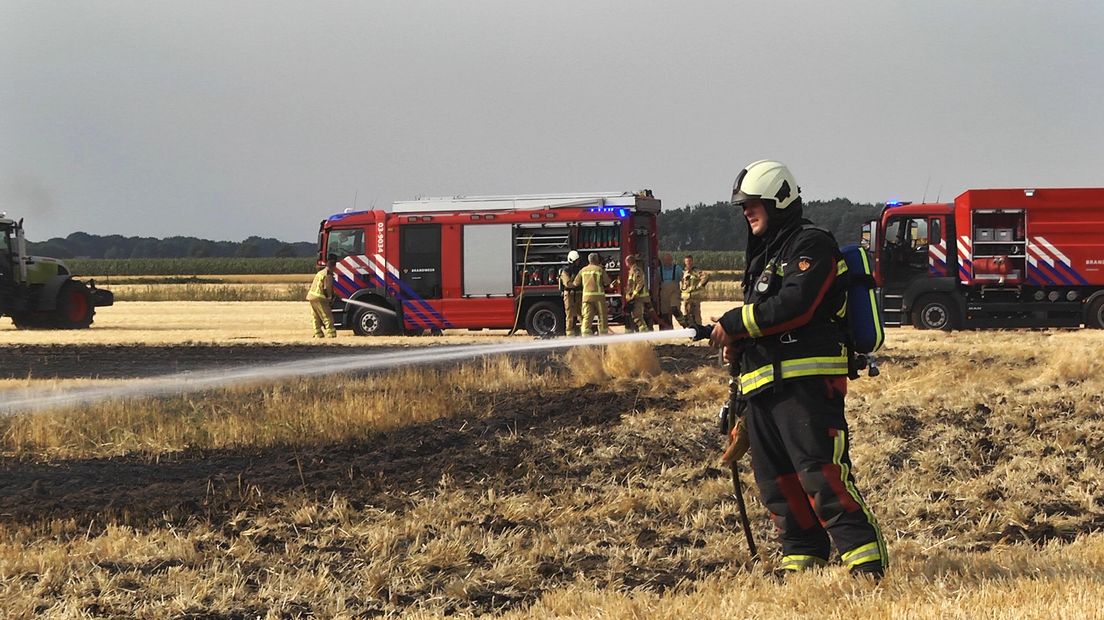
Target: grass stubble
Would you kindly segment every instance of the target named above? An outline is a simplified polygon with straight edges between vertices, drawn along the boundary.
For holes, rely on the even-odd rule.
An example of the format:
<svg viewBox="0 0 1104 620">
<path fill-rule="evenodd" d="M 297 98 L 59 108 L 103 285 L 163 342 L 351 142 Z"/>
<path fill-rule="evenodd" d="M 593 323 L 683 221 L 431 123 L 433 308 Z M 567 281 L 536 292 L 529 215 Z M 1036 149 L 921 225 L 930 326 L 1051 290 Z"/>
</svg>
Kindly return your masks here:
<svg viewBox="0 0 1104 620">
<path fill-rule="evenodd" d="M 502 454 L 525 454 L 514 469 L 480 471 L 478 460 L 379 502 L 361 497 L 355 480 L 346 492 L 313 493 L 309 487 L 255 498 L 216 518 L 89 522 L 67 518 L 27 523 L 4 521 L 0 531 L 0 606 L 8 617 L 242 618 L 497 615 L 504 617 L 718 617 L 1099 618 L 1104 572 L 1104 378 L 1104 335 L 1098 332 L 1030 331 L 950 334 L 897 330 L 884 351 L 881 377 L 852 382 L 849 411 L 858 484 L 881 521 L 894 559 L 888 578 L 879 586 L 850 578 L 839 565 L 779 582 L 764 576 L 778 551 L 765 510 L 749 492 L 749 508 L 765 563 L 749 565 L 727 472 L 718 468 L 714 413 L 726 391 L 724 370 L 710 365 L 664 373 L 651 347 L 572 350 L 552 367 L 523 359 L 490 359 L 453 368 L 412 369 L 336 381 L 304 380 L 137 403 L 113 403 L 4 420 L 1 448 L 8 455 L 53 461 L 139 454 L 151 459 L 187 450 L 330 445 L 430 421 L 461 424 L 510 394 L 539 394 L 577 406 L 614 408 L 618 414 L 597 424 L 543 427 L 538 433 L 507 425 L 482 437 L 479 449 L 490 464 Z"/>
</svg>

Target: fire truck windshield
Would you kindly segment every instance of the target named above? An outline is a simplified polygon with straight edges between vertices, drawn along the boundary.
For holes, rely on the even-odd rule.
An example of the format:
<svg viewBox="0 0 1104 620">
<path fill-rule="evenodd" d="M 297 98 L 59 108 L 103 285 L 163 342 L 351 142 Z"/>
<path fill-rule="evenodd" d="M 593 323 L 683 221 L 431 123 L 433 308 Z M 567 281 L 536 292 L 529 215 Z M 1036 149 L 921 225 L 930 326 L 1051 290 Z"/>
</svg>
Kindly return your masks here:
<svg viewBox="0 0 1104 620">
<path fill-rule="evenodd" d="M 364 246 L 365 235 L 363 229 L 335 229 L 330 231 L 327 249 L 327 254 L 331 254 L 336 255 L 339 260 L 351 255 L 361 255 L 365 254 L 365 244 Z"/>
</svg>

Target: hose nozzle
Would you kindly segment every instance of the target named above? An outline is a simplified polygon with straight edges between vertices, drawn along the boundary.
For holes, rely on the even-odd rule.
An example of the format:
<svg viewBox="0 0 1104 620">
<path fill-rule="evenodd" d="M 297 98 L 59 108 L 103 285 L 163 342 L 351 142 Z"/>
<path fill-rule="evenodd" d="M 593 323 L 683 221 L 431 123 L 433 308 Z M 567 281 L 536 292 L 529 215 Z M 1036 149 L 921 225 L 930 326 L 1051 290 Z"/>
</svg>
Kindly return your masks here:
<svg viewBox="0 0 1104 620">
<path fill-rule="evenodd" d="M 710 338 L 714 327 L 711 323 L 710 325 L 697 325 L 692 327 L 694 334 L 692 337 L 692 341 L 697 341 Z"/>
</svg>

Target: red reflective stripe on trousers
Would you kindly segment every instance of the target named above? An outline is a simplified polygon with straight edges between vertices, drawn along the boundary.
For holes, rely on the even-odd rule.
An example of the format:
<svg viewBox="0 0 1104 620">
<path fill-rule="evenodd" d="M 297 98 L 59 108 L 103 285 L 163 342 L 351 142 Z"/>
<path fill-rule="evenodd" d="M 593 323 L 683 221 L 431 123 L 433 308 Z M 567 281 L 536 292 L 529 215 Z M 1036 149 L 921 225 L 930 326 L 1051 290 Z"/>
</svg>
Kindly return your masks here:
<svg viewBox="0 0 1104 620">
<path fill-rule="evenodd" d="M 786 499 L 790 512 L 800 529 L 807 529 L 814 527 L 817 523 L 817 519 L 811 507 L 805 492 L 796 473 L 791 473 L 778 477 L 777 482 L 780 490 Z"/>
<path fill-rule="evenodd" d="M 847 512 L 852 512 L 861 510 L 861 506 L 857 503 L 846 488 L 842 479 L 842 472 L 840 466 L 833 464 L 826 464 L 822 466 L 822 473 L 839 499 L 842 508 Z"/>
</svg>

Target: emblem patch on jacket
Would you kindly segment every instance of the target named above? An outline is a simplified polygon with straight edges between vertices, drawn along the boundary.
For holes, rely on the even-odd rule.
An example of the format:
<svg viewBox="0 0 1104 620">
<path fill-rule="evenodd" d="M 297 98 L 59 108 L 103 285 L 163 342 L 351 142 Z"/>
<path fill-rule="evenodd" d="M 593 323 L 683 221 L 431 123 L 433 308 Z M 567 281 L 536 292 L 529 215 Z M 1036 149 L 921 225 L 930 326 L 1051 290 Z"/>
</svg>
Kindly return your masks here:
<svg viewBox="0 0 1104 620">
<path fill-rule="evenodd" d="M 799 270 L 803 272 L 808 270 L 812 264 L 812 259 L 809 257 L 801 256 L 797 264 Z"/>
<path fill-rule="evenodd" d="M 760 293 L 765 293 L 769 290 L 771 282 L 771 274 L 769 270 L 763 273 L 758 280 L 755 286 L 755 290 Z"/>
</svg>

